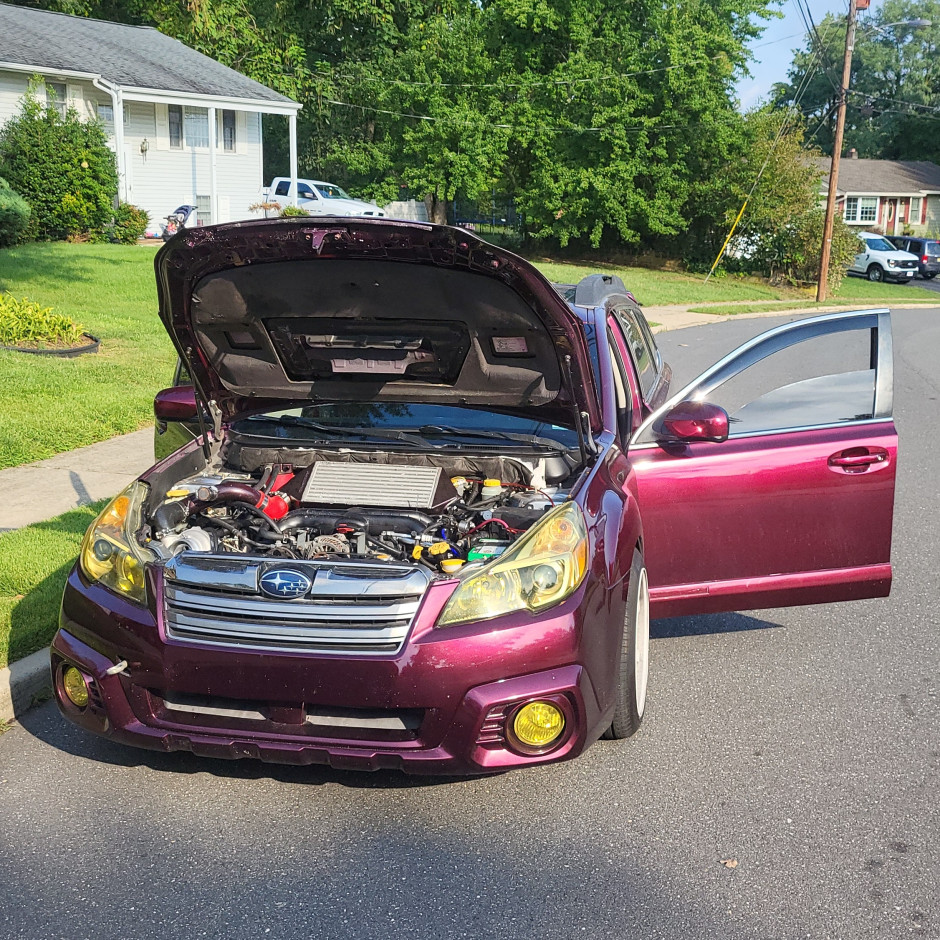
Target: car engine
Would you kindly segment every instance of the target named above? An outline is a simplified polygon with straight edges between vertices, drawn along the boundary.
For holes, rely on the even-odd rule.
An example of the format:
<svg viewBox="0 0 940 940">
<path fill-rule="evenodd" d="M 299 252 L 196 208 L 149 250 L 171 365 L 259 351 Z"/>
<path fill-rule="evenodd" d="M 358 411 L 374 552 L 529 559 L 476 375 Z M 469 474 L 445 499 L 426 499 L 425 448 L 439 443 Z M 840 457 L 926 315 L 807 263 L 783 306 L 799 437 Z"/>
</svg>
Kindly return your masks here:
<svg viewBox="0 0 940 940">
<path fill-rule="evenodd" d="M 166 561 L 183 552 L 326 561 L 361 560 L 413 564 L 442 575 L 455 575 L 465 564 L 484 563 L 498 556 L 546 512 L 566 498 L 567 490 L 545 481 L 544 468 L 507 458 L 494 459 L 485 469 L 499 470 L 501 477 L 459 473 L 447 467 L 396 463 L 392 455 L 387 463 L 316 459 L 306 467 L 271 462 L 248 472 L 226 470 L 196 473 L 174 484 L 150 512 L 140 538 Z"/>
</svg>

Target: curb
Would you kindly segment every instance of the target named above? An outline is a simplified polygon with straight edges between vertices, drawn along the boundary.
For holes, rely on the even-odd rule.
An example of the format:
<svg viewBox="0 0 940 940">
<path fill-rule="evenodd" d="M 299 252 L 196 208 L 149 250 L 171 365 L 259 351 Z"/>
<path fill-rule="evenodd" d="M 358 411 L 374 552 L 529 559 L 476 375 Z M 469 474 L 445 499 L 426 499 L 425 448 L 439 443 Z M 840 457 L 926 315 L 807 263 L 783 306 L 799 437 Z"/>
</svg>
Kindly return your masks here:
<svg viewBox="0 0 940 940">
<path fill-rule="evenodd" d="M 15 720 L 18 716 L 28 711 L 39 700 L 48 698 L 52 692 L 49 658 L 49 648 L 47 647 L 12 663 L 7 667 L 0 670 L 0 724 Z"/>
</svg>

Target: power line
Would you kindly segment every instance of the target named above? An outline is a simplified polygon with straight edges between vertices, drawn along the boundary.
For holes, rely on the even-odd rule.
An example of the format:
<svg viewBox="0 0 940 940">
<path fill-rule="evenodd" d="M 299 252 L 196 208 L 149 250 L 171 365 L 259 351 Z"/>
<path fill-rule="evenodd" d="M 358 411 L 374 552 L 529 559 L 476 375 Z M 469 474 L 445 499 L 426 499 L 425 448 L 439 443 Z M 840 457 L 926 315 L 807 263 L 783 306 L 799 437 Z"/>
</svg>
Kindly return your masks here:
<svg viewBox="0 0 940 940">
<path fill-rule="evenodd" d="M 629 78 L 662 73 L 730 58 L 727 53 L 719 53 L 714 56 L 697 58 L 667 66 L 629 72 L 610 73 L 600 76 L 571 79 L 542 79 L 523 82 L 461 82 L 417 81 L 379 76 L 340 74 L 324 71 L 316 71 L 312 73 L 323 78 L 359 84 L 378 84 L 405 87 L 439 87 L 462 88 L 504 88 L 508 89 L 550 86 L 566 86 L 607 82 L 620 78 Z M 755 45 L 750 48 L 758 48 L 779 43 L 798 36 L 805 36 L 809 34 L 809 29 L 803 33 L 796 33 Z"/>
</svg>

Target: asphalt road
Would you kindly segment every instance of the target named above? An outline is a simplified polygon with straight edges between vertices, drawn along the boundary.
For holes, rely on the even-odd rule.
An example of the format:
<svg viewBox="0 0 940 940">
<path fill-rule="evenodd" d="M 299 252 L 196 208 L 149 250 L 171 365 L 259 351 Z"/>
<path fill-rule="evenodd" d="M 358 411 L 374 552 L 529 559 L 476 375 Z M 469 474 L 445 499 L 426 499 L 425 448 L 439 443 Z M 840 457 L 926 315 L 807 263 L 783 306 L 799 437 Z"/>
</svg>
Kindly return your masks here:
<svg viewBox="0 0 940 940">
<path fill-rule="evenodd" d="M 940 937 L 940 692 L 938 536 L 940 309 L 899 311 L 895 317 L 896 411 L 902 446 L 896 509 L 894 591 L 886 601 L 660 621 L 654 625 L 649 713 L 642 732 L 628 743 L 600 742 L 577 761 L 484 779 L 436 780 L 209 761 L 130 750 L 88 736 L 62 721 L 49 703 L 0 736 L 0 938 L 77 938 L 432 938 L 717 938 L 728 939 Z M 776 320 L 741 320 L 662 335 L 660 343 L 683 379 Z"/>
</svg>

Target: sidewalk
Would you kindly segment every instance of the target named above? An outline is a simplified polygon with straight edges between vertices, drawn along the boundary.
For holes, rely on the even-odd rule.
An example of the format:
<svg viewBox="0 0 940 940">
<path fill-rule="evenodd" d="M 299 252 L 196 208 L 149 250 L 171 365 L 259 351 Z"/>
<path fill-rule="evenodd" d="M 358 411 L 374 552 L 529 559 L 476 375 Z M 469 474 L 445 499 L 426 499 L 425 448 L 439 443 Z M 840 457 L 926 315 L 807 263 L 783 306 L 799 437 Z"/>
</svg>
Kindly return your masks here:
<svg viewBox="0 0 940 940">
<path fill-rule="evenodd" d="M 69 510 L 118 493 L 154 463 L 153 450 L 153 428 L 148 428 L 58 455 L 48 459 L 0 471 L 0 490 L 4 495 L 0 508 L 0 532 L 47 520 Z"/>
</svg>

